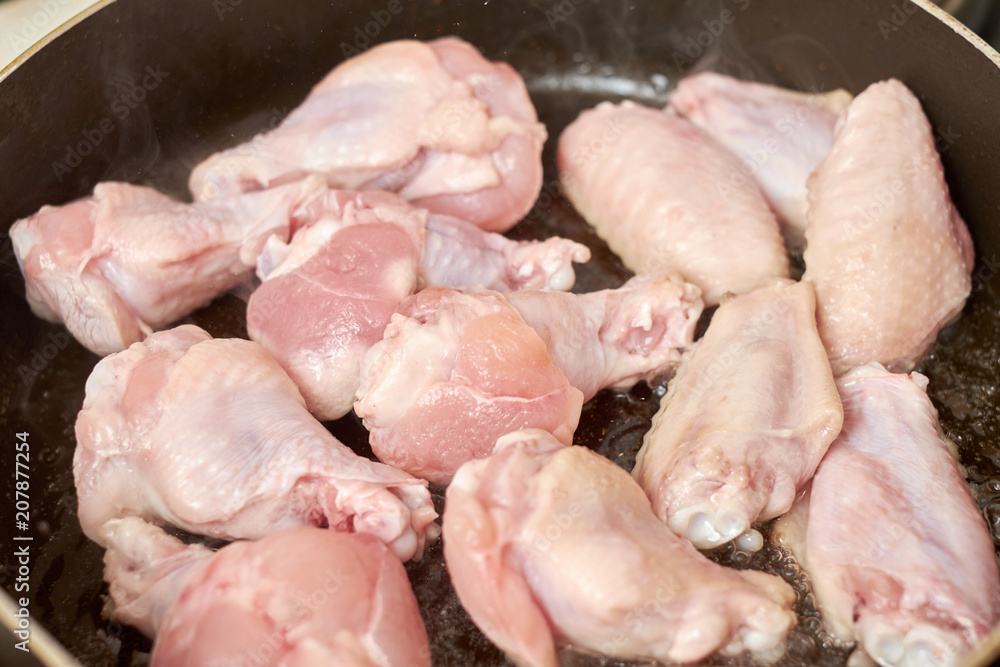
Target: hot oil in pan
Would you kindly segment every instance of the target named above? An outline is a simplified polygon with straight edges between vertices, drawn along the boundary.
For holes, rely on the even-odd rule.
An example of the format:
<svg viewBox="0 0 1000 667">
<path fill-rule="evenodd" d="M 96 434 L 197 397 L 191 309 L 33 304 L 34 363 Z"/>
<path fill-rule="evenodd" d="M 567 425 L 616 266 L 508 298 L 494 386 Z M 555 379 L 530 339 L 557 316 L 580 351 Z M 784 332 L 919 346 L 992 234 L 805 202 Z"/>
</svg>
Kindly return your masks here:
<svg viewBox="0 0 1000 667">
<path fill-rule="evenodd" d="M 0 406 L 0 424 L 5 434 L 28 430 L 33 440 L 32 494 L 35 546 L 32 581 L 33 611 L 83 664 L 90 666 L 142 664 L 151 644 L 136 631 L 101 618 L 106 589 L 101 580 L 102 550 L 81 534 L 75 515 L 76 505 L 72 482 L 73 425 L 83 398 L 84 384 L 97 358 L 71 340 L 37 372 L 18 375 L 17 367 L 30 367 L 34 353 L 65 330 L 33 317 L 23 300 L 23 284 L 7 247 L 2 262 L 2 329 L 6 345 L 0 376 L 4 387 L 14 387 L 8 402 Z M 1000 371 L 1000 286 L 992 263 L 982 267 L 962 320 L 942 333 L 931 355 L 918 368 L 930 378 L 929 393 L 940 411 L 943 430 L 957 443 L 978 501 L 991 523 L 995 542 L 1000 544 L 1000 411 L 997 406 Z M 551 135 L 545 151 L 545 185 L 537 206 L 509 235 L 518 238 L 538 238 L 558 234 L 587 244 L 594 253 L 593 261 L 579 269 L 575 291 L 582 292 L 618 286 L 631 275 L 558 193 L 554 156 L 557 135 L 580 111 L 604 99 L 588 94 L 533 90 L 533 98 Z M 434 667 L 496 666 L 511 664 L 472 624 L 453 593 L 438 542 L 420 562 L 406 565 L 430 636 Z M 629 470 L 664 390 L 641 384 L 628 393 L 601 392 L 585 406 L 575 442 L 594 449 Z M 778 666 L 844 666 L 849 651 L 834 647 L 822 629 L 802 572 L 785 552 L 767 545 L 753 556 L 724 547 L 710 554 L 716 561 L 739 568 L 750 567 L 778 574 L 796 588 L 799 624 L 788 639 L 788 653 Z M 187 318 L 217 336 L 245 336 L 245 303 L 231 294 Z M 328 424 L 334 435 L 363 455 L 371 456 L 364 429 L 354 416 Z M 577 667 L 623 665 L 627 663 L 565 652 L 562 664 Z M 0 584 L 13 591 L 12 570 L 9 560 L 0 574 Z M 183 183 L 169 178 L 155 184 L 177 194 Z M 753 663 L 737 659 L 714 659 L 702 664 L 741 665 Z M 439 513 L 443 508 L 442 489 L 435 489 L 434 498 Z M 8 506 L 13 506 L 12 491 L 6 490 Z M 167 165 L 162 173 L 180 173 Z"/>
</svg>

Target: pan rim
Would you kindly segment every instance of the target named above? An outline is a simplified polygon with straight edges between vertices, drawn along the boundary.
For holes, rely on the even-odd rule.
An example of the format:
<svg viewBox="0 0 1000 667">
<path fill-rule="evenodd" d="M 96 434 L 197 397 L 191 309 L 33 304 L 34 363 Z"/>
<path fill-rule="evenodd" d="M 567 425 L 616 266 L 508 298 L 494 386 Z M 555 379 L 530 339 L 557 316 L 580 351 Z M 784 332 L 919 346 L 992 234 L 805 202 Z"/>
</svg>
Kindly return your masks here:
<svg viewBox="0 0 1000 667">
<path fill-rule="evenodd" d="M 5 79 L 32 56 L 43 48 L 47 46 L 90 16 L 118 0 L 97 0 L 94 4 L 70 17 L 36 42 L 26 50 L 17 56 L 7 65 L 0 70 L 0 84 Z"/>
<path fill-rule="evenodd" d="M 64 21 L 0 70 L 0 86 L 14 72 L 34 55 L 98 12 L 117 2 L 117 0 L 97 0 L 95 3 Z M 1000 53 L 982 38 L 930 0 L 908 0 L 943 23 L 974 47 L 996 67 L 1000 69 Z M 80 665 L 73 657 L 64 660 L 69 654 L 60 642 L 44 630 L 44 625 L 33 616 L 33 639 L 40 647 L 50 642 L 51 655 L 45 655 L 46 651 L 40 650 L 35 655 L 48 665 Z M 983 643 L 964 660 L 965 667 L 973 667 L 990 664 L 990 660 L 1000 658 L 1000 624 L 998 624 Z M 9 605 L 11 600 L 6 590 L 0 587 L 0 610 Z"/>
<path fill-rule="evenodd" d="M 97 0 L 94 4 L 65 21 L 18 56 L 0 71 L 0 83 L 36 53 L 50 44 L 90 16 L 116 2 L 118 0 Z M 1000 68 L 1000 53 L 981 37 L 930 0 L 909 0 L 955 32 L 990 60 L 996 68 Z"/>
</svg>

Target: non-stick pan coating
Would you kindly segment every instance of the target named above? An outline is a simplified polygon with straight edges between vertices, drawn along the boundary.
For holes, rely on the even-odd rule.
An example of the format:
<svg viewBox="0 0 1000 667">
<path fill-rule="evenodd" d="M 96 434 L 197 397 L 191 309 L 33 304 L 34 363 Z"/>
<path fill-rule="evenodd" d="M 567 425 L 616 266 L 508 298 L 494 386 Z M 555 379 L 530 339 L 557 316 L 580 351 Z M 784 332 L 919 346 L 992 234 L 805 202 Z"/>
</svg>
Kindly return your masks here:
<svg viewBox="0 0 1000 667">
<path fill-rule="evenodd" d="M 846 87 L 856 93 L 874 81 L 895 75 L 916 91 L 937 131 L 953 197 L 971 229 L 979 258 L 972 296 L 960 323 L 946 330 L 920 370 L 925 372 L 946 433 L 955 441 L 997 542 L 1000 537 L 1000 394 L 1000 223 L 1000 123 L 1000 69 L 953 29 L 911 3 L 809 0 L 717 0 L 713 2 L 627 2 L 619 0 L 428 2 L 415 0 L 348 2 L 208 0 L 119 0 L 78 24 L 0 81 L 0 219 L 5 228 L 45 204 L 58 204 L 88 193 L 99 180 L 120 179 L 151 185 L 182 198 L 189 169 L 207 155 L 278 123 L 328 70 L 356 50 L 390 39 L 459 35 L 479 47 L 488 58 L 510 61 L 524 76 L 550 138 L 545 150 L 545 187 L 534 210 L 510 234 L 521 239 L 559 234 L 586 243 L 594 252 L 594 262 L 580 269 L 576 292 L 619 285 L 630 275 L 558 194 L 554 164 L 555 138 L 579 111 L 601 100 L 629 97 L 661 106 L 678 78 L 698 67 L 808 90 Z M 62 327 L 38 320 L 28 309 L 8 236 L 3 236 L 0 276 L 0 436 L 9 441 L 0 458 L 4 479 L 13 479 L 15 433 L 30 432 L 33 551 L 30 610 L 86 665 L 131 665 L 150 644 L 133 629 L 103 620 L 102 551 L 79 532 L 72 481 L 73 424 L 83 399 L 84 383 L 97 359 L 69 338 Z M 421 562 L 407 566 L 428 628 L 434 666 L 509 665 L 466 617 L 450 586 L 438 543 Z M 603 392 L 586 405 L 576 439 L 629 469 L 663 389 L 643 384 L 625 395 Z M 789 641 L 788 665 L 843 664 L 848 652 L 827 647 L 809 597 L 799 595 L 800 627 Z M 188 318 L 218 336 L 245 336 L 244 302 L 233 294 Z M 766 567 L 802 587 L 802 574 L 778 551 L 768 547 L 751 562 L 723 550 L 712 557 L 739 567 Z M 360 423 L 351 415 L 328 426 L 346 443 L 369 455 Z M 0 583 L 13 594 L 15 565 L 12 548 L 5 548 Z M 0 525 L 13 527 L 14 487 L 5 483 Z M 566 653 L 564 665 L 619 664 Z"/>
</svg>

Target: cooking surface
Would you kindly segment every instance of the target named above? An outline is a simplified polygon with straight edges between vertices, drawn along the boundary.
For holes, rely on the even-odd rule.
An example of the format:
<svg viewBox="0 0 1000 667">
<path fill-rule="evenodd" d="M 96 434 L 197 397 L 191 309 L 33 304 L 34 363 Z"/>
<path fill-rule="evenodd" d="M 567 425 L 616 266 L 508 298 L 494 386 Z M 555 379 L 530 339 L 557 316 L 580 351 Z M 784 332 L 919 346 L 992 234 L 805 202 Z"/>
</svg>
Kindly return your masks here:
<svg viewBox="0 0 1000 667">
<path fill-rule="evenodd" d="M 0 330 L 4 341 L 0 371 L 0 426 L 6 439 L 28 431 L 32 447 L 31 480 L 33 552 L 31 610 L 86 665 L 132 665 L 149 649 L 149 642 L 134 630 L 103 620 L 102 550 L 81 534 L 75 515 L 75 494 L 72 487 L 73 423 L 83 399 L 84 384 L 97 358 L 76 344 L 61 327 L 34 318 L 23 299 L 23 284 L 6 236 L 0 262 Z M 930 377 L 930 395 L 939 409 L 943 429 L 958 445 L 981 507 L 985 508 L 996 543 L 1000 543 L 1000 387 L 1000 283 L 1000 248 L 980 249 L 973 292 L 960 322 L 943 332 L 930 356 L 918 367 Z M 529 217 L 508 234 L 517 238 L 535 238 L 558 234 L 587 244 L 595 253 L 590 264 L 579 267 L 576 291 L 590 291 L 618 285 L 630 275 L 557 193 L 554 160 L 555 138 L 579 111 L 622 92 L 650 103 L 662 104 L 678 72 L 666 61 L 650 62 L 615 68 L 602 64 L 600 49 L 572 54 L 560 62 L 543 48 L 538 60 L 518 62 L 550 137 L 544 156 L 546 171 L 542 195 Z M 168 142 L 126 164 L 112 163 L 102 177 L 128 177 L 182 197 L 188 168 L 212 148 L 244 140 L 303 98 L 305 86 L 274 87 L 257 103 L 237 96 L 238 103 L 202 124 L 216 129 L 193 140 Z M 451 590 L 438 543 L 420 563 L 407 565 L 431 640 L 433 665 L 509 665 L 469 621 Z M 594 448 L 629 470 L 661 394 L 641 384 L 627 395 L 603 392 L 585 406 L 575 442 Z M 799 589 L 800 628 L 789 636 L 789 655 L 780 665 L 843 665 L 848 652 L 839 650 L 818 651 L 825 639 L 802 587 L 802 573 L 777 550 L 768 546 L 752 559 L 723 549 L 712 557 L 731 565 L 759 567 L 779 574 Z M 244 302 L 231 294 L 187 319 L 217 336 L 245 336 Z M 349 416 L 328 425 L 333 433 L 360 453 L 368 454 L 365 431 L 355 417 Z M 609 665 L 622 663 L 564 653 L 563 665 Z M 14 559 L 5 553 L 0 583 L 13 594 Z M 13 488 L 7 487 L 1 521 L 13 526 Z M 578 48 L 588 41 L 571 27 L 555 35 Z M 12 475 L 13 456 L 5 456 L 0 464 L 3 475 Z M 462 30 L 443 21 L 428 33 Z M 973 184 L 961 182 L 962 198 L 972 197 Z M 15 208 L 38 207 L 21 196 Z M 621 60 L 621 53 L 603 53 L 609 60 Z M 737 659 L 704 664 L 743 664 Z M 531 39 L 519 38 L 515 43 L 531 46 Z M 440 512 L 441 493 L 434 495 Z M 807 79 L 816 72 L 798 72 Z"/>
<path fill-rule="evenodd" d="M 72 487 L 73 423 L 83 399 L 85 381 L 97 359 L 64 334 L 64 328 L 35 319 L 23 300 L 23 285 L 8 245 L 5 249 L 3 315 L 9 349 L 24 374 L 5 378 L 17 387 L 4 411 L 5 433 L 28 431 L 35 455 L 32 496 L 35 542 L 33 611 L 85 665 L 129 665 L 150 646 L 137 631 L 102 619 L 101 549 L 81 535 L 75 514 L 75 494 Z M 969 342 L 990 340 L 989 332 L 1000 329 L 994 282 L 979 281 L 961 321 L 944 332 L 936 348 L 921 367 L 931 378 L 930 392 L 939 408 L 945 432 L 961 446 L 965 463 L 979 494 L 977 500 L 994 518 L 994 539 L 1000 538 L 1000 457 L 995 447 L 1000 429 L 996 379 L 999 375 L 1000 341 L 985 349 Z M 505 665 L 510 663 L 471 623 L 450 587 L 439 542 L 420 562 L 407 565 L 431 640 L 434 665 Z M 575 439 L 629 470 L 662 394 L 642 383 L 629 393 L 602 392 L 586 405 Z M 557 234 L 589 245 L 595 258 L 578 269 L 577 292 L 617 286 L 631 275 L 550 185 L 546 189 L 530 216 L 509 233 L 516 238 L 535 238 Z M 779 665 L 844 665 L 848 651 L 820 648 L 828 641 L 821 629 L 798 567 L 781 550 L 768 546 L 753 557 L 724 547 L 712 556 L 727 565 L 763 569 L 780 575 L 798 589 L 799 628 L 789 636 L 789 654 Z M 553 138 L 581 110 L 607 97 L 549 91 L 533 86 L 533 99 Z M 204 327 L 215 336 L 246 336 L 243 301 L 229 294 L 187 320 Z M 336 436 L 360 453 L 370 456 L 364 427 L 351 415 L 327 425 Z M 609 665 L 625 663 L 564 653 L 565 665 Z M 545 151 L 546 185 L 556 181 L 552 140 Z M 47 362 L 35 375 L 30 369 L 33 358 Z M 433 496 L 439 512 L 443 510 L 441 489 Z M 713 661 L 704 664 L 751 664 L 737 660 Z M 5 569 L 4 586 L 12 589 L 10 570 Z M 252 132 L 250 126 L 240 126 L 240 134 Z M 172 185 L 175 192 L 183 187 L 183 181 Z M 972 452 L 987 441 L 991 446 Z"/>
</svg>

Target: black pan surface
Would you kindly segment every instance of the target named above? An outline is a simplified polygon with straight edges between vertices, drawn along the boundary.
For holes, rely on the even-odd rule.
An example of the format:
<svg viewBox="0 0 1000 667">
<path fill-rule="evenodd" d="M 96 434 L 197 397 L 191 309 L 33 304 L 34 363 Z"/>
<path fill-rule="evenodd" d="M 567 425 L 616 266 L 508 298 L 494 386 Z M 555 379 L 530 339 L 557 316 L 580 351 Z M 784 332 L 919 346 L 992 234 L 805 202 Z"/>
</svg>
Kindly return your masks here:
<svg viewBox="0 0 1000 667">
<path fill-rule="evenodd" d="M 895 75 L 916 91 L 936 129 L 954 199 L 972 231 L 978 258 L 973 293 L 960 322 L 946 330 L 919 369 L 930 377 L 930 394 L 940 410 L 943 430 L 957 443 L 978 501 L 1000 545 L 1000 279 L 1000 159 L 1000 130 L 993 110 L 1000 108 L 1000 69 L 949 26 L 910 2 L 797 0 L 626 1 L 622 0 L 503 1 L 407 0 L 382 1 L 118 0 L 80 22 L 0 80 L 0 221 L 4 228 L 46 204 L 58 204 L 89 193 L 96 181 L 112 179 L 140 182 L 185 199 L 187 172 L 208 154 L 246 139 L 280 121 L 327 71 L 352 53 L 391 39 L 460 35 L 493 59 L 508 61 L 522 73 L 551 138 L 545 149 L 545 186 L 534 209 L 509 235 L 522 239 L 560 234 L 591 246 L 595 260 L 580 269 L 576 292 L 617 286 L 631 275 L 559 195 L 554 163 L 555 137 L 578 112 L 603 100 L 628 98 L 662 106 L 679 76 L 704 68 L 806 90 L 828 90 L 842 85 L 857 94 L 872 82 Z M 72 480 L 73 424 L 83 399 L 84 383 L 97 359 L 68 337 L 63 328 L 34 318 L 23 299 L 24 285 L 5 234 L 0 251 L 0 436 L 9 441 L 0 460 L 3 478 L 13 478 L 16 433 L 31 434 L 31 611 L 85 665 L 131 665 L 142 661 L 150 645 L 138 632 L 103 619 L 102 551 L 79 532 Z M 434 666 L 510 665 L 469 620 L 451 590 L 438 543 L 421 562 L 408 567 L 430 637 Z M 643 384 L 626 394 L 603 392 L 586 405 L 576 439 L 629 469 L 664 389 Z M 844 665 L 848 651 L 830 646 L 803 586 L 803 576 L 781 551 L 768 547 L 752 559 L 723 549 L 711 556 L 734 567 L 757 567 L 780 574 L 799 588 L 800 627 L 791 636 L 785 665 Z M 246 336 L 243 300 L 231 294 L 187 318 L 217 336 Z M 13 556 L 14 488 L 5 483 L 1 519 L 5 547 L 0 584 L 14 595 L 17 566 Z M 370 455 L 361 423 L 351 415 L 327 426 L 342 441 Z M 619 663 L 565 652 L 563 665 L 610 665 Z M 714 660 L 709 664 L 746 664 L 739 660 Z"/>
</svg>

